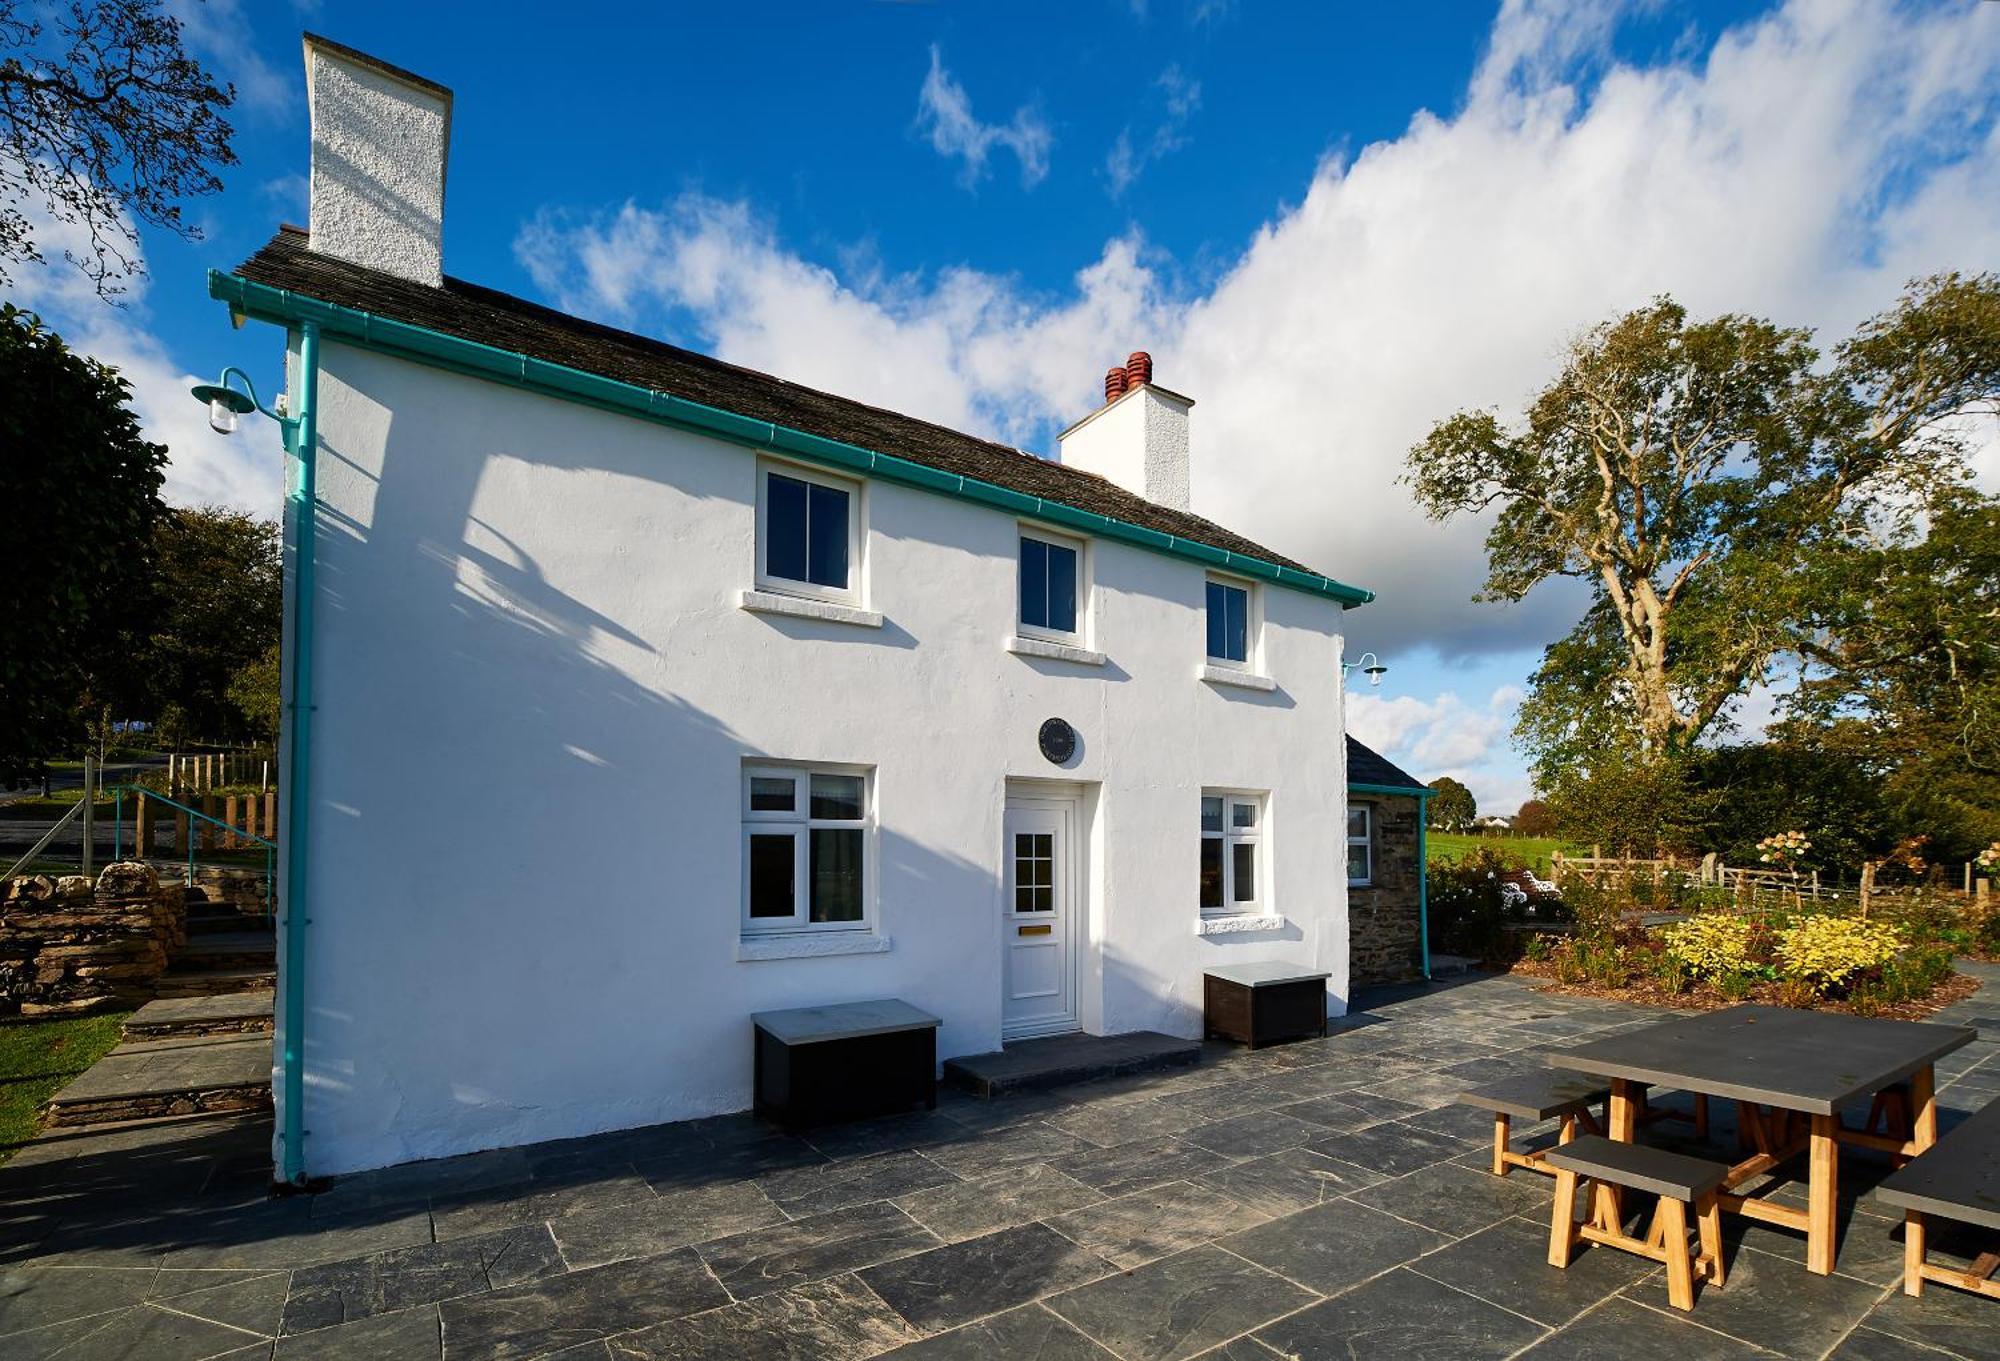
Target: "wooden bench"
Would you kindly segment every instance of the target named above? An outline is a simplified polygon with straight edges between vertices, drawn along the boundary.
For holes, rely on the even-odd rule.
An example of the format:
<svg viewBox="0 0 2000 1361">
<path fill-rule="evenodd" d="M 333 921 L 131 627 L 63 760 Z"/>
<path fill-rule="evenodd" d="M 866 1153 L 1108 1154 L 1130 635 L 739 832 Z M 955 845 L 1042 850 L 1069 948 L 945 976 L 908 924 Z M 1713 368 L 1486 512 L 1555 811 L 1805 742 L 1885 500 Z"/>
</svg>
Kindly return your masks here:
<svg viewBox="0 0 2000 1361">
<path fill-rule="evenodd" d="M 1589 1104 L 1608 1098 L 1609 1086 L 1581 1075 L 1561 1072 L 1551 1069 L 1460 1093 L 1458 1102 L 1494 1112 L 1492 1173 L 1505 1178 L 1515 1166 L 1553 1175 L 1555 1170 L 1545 1165 L 1546 1149 L 1519 1153 L 1509 1146 L 1514 1118 L 1533 1123 L 1559 1118 L 1558 1144 L 1568 1144 L 1579 1132 L 1601 1134 L 1603 1128 L 1590 1111 Z"/>
<path fill-rule="evenodd" d="M 919 1102 L 935 1109 L 936 1033 L 942 1021 L 900 1000 L 885 999 L 753 1014 L 755 1112 L 791 1129 L 894 1112 Z"/>
<path fill-rule="evenodd" d="M 1628 1252 L 1665 1264 L 1670 1305 L 1688 1311 L 1694 1307 L 1694 1277 L 1698 1273 L 1718 1288 L 1724 1283 L 1718 1192 L 1729 1169 L 1722 1163 L 1586 1134 L 1546 1153 L 1557 1177 L 1551 1227 L 1549 1264 L 1566 1269 L 1579 1238 Z M 1658 1205 L 1644 1240 L 1627 1235 L 1617 1217 L 1614 1198 L 1604 1192 L 1612 1186 L 1658 1195 Z M 1585 1179 L 1596 1183 L 1599 1192 L 1590 1222 L 1577 1223 L 1575 1215 L 1578 1186 Z M 1687 1217 L 1691 1206 L 1698 1224 L 1699 1253 L 1690 1250 Z"/>
<path fill-rule="evenodd" d="M 1994 1101 L 1880 1183 L 1877 1194 L 1882 1202 L 1903 1208 L 1906 1214 L 1904 1292 L 1912 1296 L 1921 1295 L 1925 1280 L 2000 1299 L 2000 1283 L 1991 1278 L 2000 1266 L 2000 1252 L 1986 1251 L 1965 1272 L 1927 1262 L 1926 1217 L 1937 1217 L 2000 1231 L 2000 1101 Z"/>
<path fill-rule="evenodd" d="M 1330 973 L 1276 962 L 1251 962 L 1208 969 L 1204 976 L 1204 1028 L 1206 1037 L 1231 1039 L 1254 1048 L 1285 1040 L 1326 1036 L 1326 982 Z"/>
</svg>

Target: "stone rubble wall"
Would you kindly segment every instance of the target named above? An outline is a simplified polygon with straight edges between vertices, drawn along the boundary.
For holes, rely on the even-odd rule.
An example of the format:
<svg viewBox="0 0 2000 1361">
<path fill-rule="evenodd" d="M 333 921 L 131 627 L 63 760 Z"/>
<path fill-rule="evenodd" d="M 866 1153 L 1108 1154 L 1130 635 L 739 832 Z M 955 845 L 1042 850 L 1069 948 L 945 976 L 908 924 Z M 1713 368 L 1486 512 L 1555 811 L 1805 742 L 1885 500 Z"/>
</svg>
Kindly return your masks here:
<svg viewBox="0 0 2000 1361">
<path fill-rule="evenodd" d="M 1373 808 L 1373 884 L 1349 887 L 1350 983 L 1360 985 L 1408 981 L 1421 977 L 1418 834 L 1422 803 L 1417 798 L 1351 795 L 1350 805 Z"/>
<path fill-rule="evenodd" d="M 94 882 L 84 875 L 19 877 L 0 886 L 0 1013 L 33 1016 L 81 1014 L 112 1005 L 136 1005 L 152 998 L 154 981 L 166 970 L 170 956 L 186 944 L 185 896 L 179 883 L 162 884 L 152 867 L 131 861 L 108 864 Z"/>
</svg>

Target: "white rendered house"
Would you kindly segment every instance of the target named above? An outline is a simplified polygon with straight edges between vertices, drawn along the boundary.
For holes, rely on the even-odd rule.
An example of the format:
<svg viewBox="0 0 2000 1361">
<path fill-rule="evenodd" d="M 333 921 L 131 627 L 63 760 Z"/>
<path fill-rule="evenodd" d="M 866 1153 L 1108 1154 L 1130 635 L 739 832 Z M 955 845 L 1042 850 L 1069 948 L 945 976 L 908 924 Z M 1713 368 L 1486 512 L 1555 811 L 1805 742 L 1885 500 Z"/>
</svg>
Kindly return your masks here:
<svg viewBox="0 0 2000 1361">
<path fill-rule="evenodd" d="M 1151 382 L 1149 360 L 1108 379 L 1110 399 L 1062 434 L 1059 463 L 577 319 L 442 275 L 442 231 L 449 92 L 362 55 L 310 37 L 312 234 L 288 229 L 210 290 L 237 314 L 286 328 L 291 396 L 318 508 L 290 515 L 289 686 L 309 681 L 309 702 L 288 712 L 290 837 L 277 1080 L 281 1164 L 313 1175 L 747 1108 L 753 1011 L 894 996 L 941 1017 L 941 1057 L 1062 1031 L 1200 1033 L 1203 968 L 1272 959 L 1329 971 L 1329 1009 L 1344 1010 L 1348 979 L 1346 779 L 1341 675 L 1343 609 L 1369 598 L 1190 513 L 1188 399 Z"/>
</svg>

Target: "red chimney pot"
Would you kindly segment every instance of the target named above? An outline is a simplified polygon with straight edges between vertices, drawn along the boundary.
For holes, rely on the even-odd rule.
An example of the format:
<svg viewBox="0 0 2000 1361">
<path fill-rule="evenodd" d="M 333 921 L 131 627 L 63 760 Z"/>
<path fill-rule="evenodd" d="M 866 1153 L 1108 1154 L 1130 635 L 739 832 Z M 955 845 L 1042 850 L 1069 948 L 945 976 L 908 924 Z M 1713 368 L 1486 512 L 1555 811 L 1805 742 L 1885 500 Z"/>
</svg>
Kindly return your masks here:
<svg viewBox="0 0 2000 1361">
<path fill-rule="evenodd" d="M 1153 361 L 1151 355 L 1144 351 L 1134 351 L 1128 358 L 1125 372 L 1127 389 L 1134 388 L 1151 383 L 1153 372 Z"/>
<path fill-rule="evenodd" d="M 1127 369 L 1120 367 L 1112 367 L 1106 373 L 1104 383 L 1105 401 L 1108 403 L 1117 399 L 1128 390 Z"/>
</svg>

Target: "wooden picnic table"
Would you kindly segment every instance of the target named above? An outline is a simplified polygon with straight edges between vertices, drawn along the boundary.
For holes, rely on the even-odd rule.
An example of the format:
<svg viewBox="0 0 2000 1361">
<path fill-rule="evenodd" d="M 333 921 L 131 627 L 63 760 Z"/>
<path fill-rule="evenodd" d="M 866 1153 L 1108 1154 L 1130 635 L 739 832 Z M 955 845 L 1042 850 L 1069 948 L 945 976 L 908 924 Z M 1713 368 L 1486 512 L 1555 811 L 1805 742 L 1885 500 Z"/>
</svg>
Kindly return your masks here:
<svg viewBox="0 0 2000 1361">
<path fill-rule="evenodd" d="M 1549 1057 L 1551 1065 L 1612 1080 L 1608 1137 L 1631 1142 L 1635 1137 L 1646 1086 L 1653 1085 L 1736 1100 L 1744 1157 L 1729 1169 L 1720 1202 L 1724 1210 L 1806 1233 L 1808 1270 L 1829 1275 L 1834 1265 L 1839 1146 L 1846 1143 L 1911 1158 L 1937 1142 L 1934 1062 L 1977 1037 L 1971 1028 L 1858 1017 L 1839 1013 L 1747 1005 L 1672 1020 L 1615 1035 Z M 1843 1126 L 1840 1109 L 1906 1080 L 1910 1090 L 1910 1136 L 1907 1140 Z M 1808 1156 L 1808 1209 L 1801 1209 L 1734 1193 L 1737 1187 L 1802 1153 Z M 1616 1188 L 1603 1188 L 1605 1212 L 1617 1215 Z"/>
</svg>

